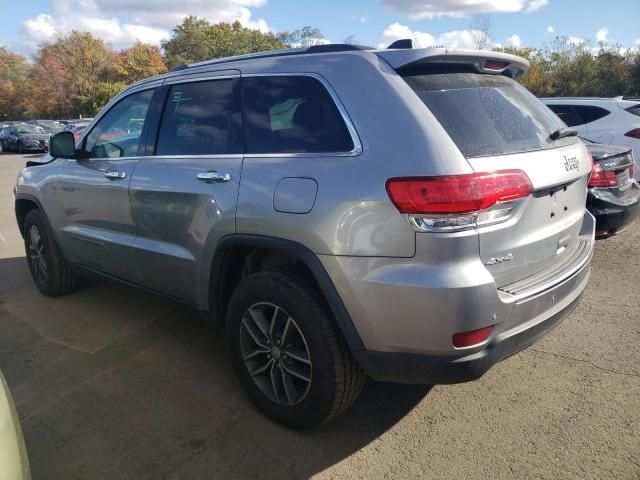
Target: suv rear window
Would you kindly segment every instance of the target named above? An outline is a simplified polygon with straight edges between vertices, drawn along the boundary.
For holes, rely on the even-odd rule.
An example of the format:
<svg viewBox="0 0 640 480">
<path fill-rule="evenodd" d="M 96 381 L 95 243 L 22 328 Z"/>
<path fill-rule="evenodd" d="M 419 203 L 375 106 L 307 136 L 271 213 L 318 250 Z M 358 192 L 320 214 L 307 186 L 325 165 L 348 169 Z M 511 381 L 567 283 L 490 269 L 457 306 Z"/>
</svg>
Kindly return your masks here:
<svg viewBox="0 0 640 480">
<path fill-rule="evenodd" d="M 550 134 L 563 127 L 563 123 L 530 92 L 508 77 L 471 73 L 436 73 L 432 74 L 406 75 L 405 80 L 441 124 L 465 157 L 476 157 L 507 154 L 532 151 L 575 143 L 577 138 L 567 137 L 554 141 L 550 140 Z"/>
<path fill-rule="evenodd" d="M 351 136 L 339 111 L 332 98 L 320 81 L 309 76 L 261 76 L 243 78 L 245 133 L 247 153 L 252 154 L 347 152 L 353 150 L 354 146 Z"/>
<path fill-rule="evenodd" d="M 631 107 L 627 108 L 626 107 L 626 111 L 636 116 L 639 116 L 640 118 L 640 104 L 638 104 Z"/>
</svg>

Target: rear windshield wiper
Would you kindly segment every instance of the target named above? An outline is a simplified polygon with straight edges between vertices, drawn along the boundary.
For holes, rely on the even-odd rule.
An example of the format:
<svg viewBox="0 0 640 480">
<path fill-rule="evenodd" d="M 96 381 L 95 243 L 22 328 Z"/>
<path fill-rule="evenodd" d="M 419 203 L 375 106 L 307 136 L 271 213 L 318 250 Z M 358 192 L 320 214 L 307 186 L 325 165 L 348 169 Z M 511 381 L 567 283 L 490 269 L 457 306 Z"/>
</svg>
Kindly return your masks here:
<svg viewBox="0 0 640 480">
<path fill-rule="evenodd" d="M 576 136 L 578 135 L 578 131 L 570 129 L 566 127 L 562 127 L 551 134 L 549 138 L 553 141 L 557 140 L 561 138 Z"/>
</svg>

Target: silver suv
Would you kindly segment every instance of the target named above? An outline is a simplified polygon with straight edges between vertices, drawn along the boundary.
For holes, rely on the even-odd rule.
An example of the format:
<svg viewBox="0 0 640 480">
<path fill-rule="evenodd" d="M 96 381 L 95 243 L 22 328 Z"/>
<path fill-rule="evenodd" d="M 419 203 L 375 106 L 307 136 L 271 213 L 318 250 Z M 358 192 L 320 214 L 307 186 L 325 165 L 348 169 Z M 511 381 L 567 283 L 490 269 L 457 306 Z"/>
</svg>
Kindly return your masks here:
<svg viewBox="0 0 640 480">
<path fill-rule="evenodd" d="M 548 108 L 512 79 L 529 66 L 522 58 L 493 52 L 416 49 L 371 50 L 352 46 L 330 45 L 223 59 L 190 65 L 132 85 L 109 103 L 75 143 L 69 131 L 53 136 L 50 155 L 20 172 L 15 191 L 15 209 L 34 281 L 44 295 L 58 295 L 72 291 L 85 271 L 101 275 L 191 304 L 223 326 L 230 356 L 241 383 L 257 406 L 275 420 L 297 428 L 323 424 L 346 409 L 357 399 L 366 375 L 378 380 L 410 383 L 447 384 L 477 379 L 497 362 L 528 346 L 557 325 L 576 305 L 589 277 L 595 222 L 584 207 L 591 164 L 585 147 Z"/>
</svg>

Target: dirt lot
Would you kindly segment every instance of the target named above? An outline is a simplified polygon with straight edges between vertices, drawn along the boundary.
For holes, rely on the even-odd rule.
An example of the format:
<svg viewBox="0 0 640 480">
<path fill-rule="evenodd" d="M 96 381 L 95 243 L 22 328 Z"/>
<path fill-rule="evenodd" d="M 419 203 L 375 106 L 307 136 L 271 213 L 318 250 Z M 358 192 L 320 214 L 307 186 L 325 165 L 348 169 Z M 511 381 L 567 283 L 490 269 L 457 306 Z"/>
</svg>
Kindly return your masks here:
<svg viewBox="0 0 640 480">
<path fill-rule="evenodd" d="M 136 290 L 102 283 L 63 298 L 47 299 L 37 292 L 30 279 L 12 209 L 11 188 L 25 157 L 4 154 L 0 159 L 0 366 L 9 381 L 22 422 L 34 479 L 99 479 L 364 478 L 474 478 L 623 479 L 640 478 L 640 232 L 640 224 L 619 237 L 598 242 L 590 284 L 580 306 L 564 323 L 538 344 L 498 365 L 479 381 L 471 384 L 429 387 L 369 383 L 357 404 L 346 415 L 318 431 L 291 432 L 268 421 L 252 407 L 236 382 L 218 332 L 194 311 Z"/>
</svg>

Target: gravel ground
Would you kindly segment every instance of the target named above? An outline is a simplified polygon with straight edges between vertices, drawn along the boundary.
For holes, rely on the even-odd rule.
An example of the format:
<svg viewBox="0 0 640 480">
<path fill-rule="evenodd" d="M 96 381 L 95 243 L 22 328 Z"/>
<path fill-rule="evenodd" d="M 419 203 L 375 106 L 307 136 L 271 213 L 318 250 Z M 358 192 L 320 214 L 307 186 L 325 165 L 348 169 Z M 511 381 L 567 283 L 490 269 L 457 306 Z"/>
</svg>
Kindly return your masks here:
<svg viewBox="0 0 640 480">
<path fill-rule="evenodd" d="M 590 283 L 579 307 L 563 324 L 534 346 L 496 366 L 479 381 L 455 386 L 408 386 L 368 382 L 361 398 L 347 414 L 319 430 L 300 433 L 274 425 L 252 407 L 236 382 L 218 332 L 191 310 L 133 289 L 100 283 L 63 298 L 49 299 L 38 294 L 30 279 L 12 210 L 11 188 L 25 157 L 4 154 L 0 158 L 0 366 L 10 384 L 22 423 L 34 479 L 68 479 L 341 478 L 431 478 L 640 479 L 640 268 L 640 226 L 597 244 Z"/>
</svg>

